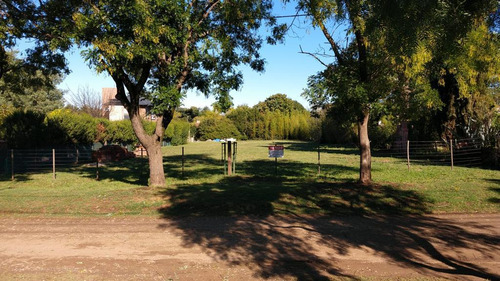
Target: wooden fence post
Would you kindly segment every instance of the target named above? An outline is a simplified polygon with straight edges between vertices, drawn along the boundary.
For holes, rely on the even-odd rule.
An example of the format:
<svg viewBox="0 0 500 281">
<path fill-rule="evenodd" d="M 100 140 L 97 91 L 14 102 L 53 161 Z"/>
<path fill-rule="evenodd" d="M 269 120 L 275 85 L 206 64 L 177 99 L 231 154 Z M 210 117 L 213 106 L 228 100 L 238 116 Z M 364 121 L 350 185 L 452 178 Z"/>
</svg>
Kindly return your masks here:
<svg viewBox="0 0 500 281">
<path fill-rule="evenodd" d="M 321 171 L 320 155 L 320 146 L 318 143 L 318 175 L 320 175 Z"/>
<path fill-rule="evenodd" d="M 227 143 L 227 158 L 228 162 L 227 171 L 228 176 L 231 176 L 232 174 L 232 143 L 233 142 L 229 141 Z"/>
<path fill-rule="evenodd" d="M 96 180 L 98 181 L 100 180 L 99 173 L 99 159 L 97 159 L 96 162 Z"/>
<path fill-rule="evenodd" d="M 451 170 L 453 170 L 454 163 L 453 152 L 453 140 L 450 140 L 450 152 L 451 166 Z"/>
<path fill-rule="evenodd" d="M 52 162 L 53 166 L 52 164 L 53 172 L 53 179 L 56 179 L 56 174 L 55 163 L 56 159 L 55 154 L 55 149 L 52 149 L 52 158 L 53 164 Z"/>
<path fill-rule="evenodd" d="M 182 171 L 181 175 L 183 179 L 184 177 L 184 167 L 185 161 L 184 154 L 185 156 L 184 151 L 184 145 L 182 148 Z"/>
<path fill-rule="evenodd" d="M 408 171 L 410 171 L 410 155 L 409 151 L 410 153 L 409 147 L 410 149 L 410 142 L 408 139 L 407 144 L 407 150 L 406 148 L 407 156 L 407 163 Z"/>
<path fill-rule="evenodd" d="M 11 149 L 11 179 L 13 182 L 15 178 L 14 175 L 14 151 L 15 150 Z"/>
</svg>

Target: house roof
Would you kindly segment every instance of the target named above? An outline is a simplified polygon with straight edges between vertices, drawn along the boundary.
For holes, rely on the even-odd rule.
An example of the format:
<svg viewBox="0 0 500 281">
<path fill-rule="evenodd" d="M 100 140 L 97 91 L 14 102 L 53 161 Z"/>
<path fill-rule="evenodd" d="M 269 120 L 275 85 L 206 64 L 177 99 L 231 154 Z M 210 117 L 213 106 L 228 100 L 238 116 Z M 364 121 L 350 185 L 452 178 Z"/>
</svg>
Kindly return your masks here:
<svg viewBox="0 0 500 281">
<path fill-rule="evenodd" d="M 108 106 L 120 106 L 122 105 L 120 101 L 119 100 L 115 98 L 117 92 L 116 88 L 102 88 L 102 97 L 103 105 Z M 148 107 L 152 106 L 152 104 L 150 100 L 144 98 L 140 98 L 139 102 L 139 106 L 142 107 Z"/>
<path fill-rule="evenodd" d="M 152 102 L 149 100 L 144 98 L 140 98 L 139 101 L 139 106 L 143 106 L 147 107 L 152 106 Z"/>
</svg>

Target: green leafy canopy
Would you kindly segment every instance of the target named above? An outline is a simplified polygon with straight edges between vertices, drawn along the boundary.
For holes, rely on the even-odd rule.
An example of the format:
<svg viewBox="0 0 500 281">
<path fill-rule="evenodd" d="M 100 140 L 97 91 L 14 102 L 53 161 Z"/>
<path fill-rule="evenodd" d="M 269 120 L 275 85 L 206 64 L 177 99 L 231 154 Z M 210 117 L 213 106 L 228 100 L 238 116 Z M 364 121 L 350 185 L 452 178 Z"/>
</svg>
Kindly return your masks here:
<svg viewBox="0 0 500 281">
<path fill-rule="evenodd" d="M 273 1 L 172 1 L 146 0 L 126 1 L 108 0 L 106 1 L 85 1 L 72 15 L 75 27 L 72 35 L 80 46 L 88 47 L 83 53 L 89 64 L 99 71 L 106 71 L 116 80 L 122 81 L 129 92 L 140 91 L 142 96 L 152 100 L 154 108 L 153 112 L 160 115 L 179 106 L 185 89 L 195 89 L 206 95 L 213 94 L 217 97 L 227 96 L 230 90 L 238 89 L 242 82 L 242 75 L 235 67 L 241 64 L 248 64 L 253 70 L 263 71 L 264 61 L 259 55 L 258 51 L 263 42 L 257 31 L 265 18 L 271 26 L 275 23 L 269 12 Z M 142 83 L 146 86 L 145 91 L 140 87 Z"/>
</svg>

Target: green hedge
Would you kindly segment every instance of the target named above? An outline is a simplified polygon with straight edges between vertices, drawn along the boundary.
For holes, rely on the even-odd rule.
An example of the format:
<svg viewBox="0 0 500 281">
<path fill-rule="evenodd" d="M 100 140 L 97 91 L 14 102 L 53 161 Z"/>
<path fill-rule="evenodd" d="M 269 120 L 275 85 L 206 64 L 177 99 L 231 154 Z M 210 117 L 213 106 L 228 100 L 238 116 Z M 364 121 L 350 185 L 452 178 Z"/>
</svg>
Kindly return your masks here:
<svg viewBox="0 0 500 281">
<path fill-rule="evenodd" d="M 200 122 L 197 130 L 196 137 L 199 140 L 219 139 L 230 138 L 242 139 L 242 136 L 232 121 L 227 118 L 223 116 L 206 116 L 199 119 Z"/>
<path fill-rule="evenodd" d="M 138 140 L 134 132 L 130 120 L 110 121 L 106 119 L 96 118 L 84 113 L 77 113 L 69 109 L 59 109 L 46 114 L 29 111 L 22 111 L 20 110 L 10 113 L 1 120 L 0 129 L 0 134 L 8 143 L 11 148 L 30 148 L 69 145 L 86 145 L 98 142 L 102 142 L 124 144 L 137 144 Z M 179 145 L 187 143 L 188 136 L 191 128 L 188 122 L 180 120 L 174 119 L 165 132 L 165 139 L 175 145 Z M 144 126 L 147 133 L 152 134 L 155 129 L 156 123 L 143 120 Z"/>
</svg>

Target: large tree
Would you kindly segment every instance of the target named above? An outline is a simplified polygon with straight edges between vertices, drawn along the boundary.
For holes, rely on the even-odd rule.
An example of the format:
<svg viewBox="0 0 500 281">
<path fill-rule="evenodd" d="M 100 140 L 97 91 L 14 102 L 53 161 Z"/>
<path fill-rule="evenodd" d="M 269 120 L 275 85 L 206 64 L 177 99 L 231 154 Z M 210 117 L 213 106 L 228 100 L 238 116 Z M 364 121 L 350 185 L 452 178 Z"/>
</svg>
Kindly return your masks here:
<svg viewBox="0 0 500 281">
<path fill-rule="evenodd" d="M 30 1 L 20 0 L 0 0 L 0 115 L 6 115 L 14 108 L 19 108 L 41 112 L 46 112 L 63 105 L 62 100 L 62 92 L 55 87 L 67 71 L 63 51 L 67 49 L 68 45 L 53 37 L 53 30 L 61 28 L 61 7 L 44 7 L 37 5 Z M 19 42 L 24 40 L 33 41 L 34 38 L 34 42 L 20 53 L 15 50 Z M 59 48 L 55 48 L 51 43 L 57 42 Z"/>
<path fill-rule="evenodd" d="M 48 75 L 42 70 L 37 70 L 33 71 L 25 66 L 25 61 L 16 57 L 14 52 L 7 52 L 6 62 L 10 70 L 5 72 L 0 79 L 0 104 L 2 108 L 14 108 L 34 111 L 42 113 L 46 113 L 55 109 L 63 107 L 63 92 L 55 87 L 61 80 L 61 76 L 56 74 Z"/>
<path fill-rule="evenodd" d="M 107 72 L 115 81 L 117 89 L 117 97 L 128 111 L 135 133 L 148 152 L 150 172 L 150 186 L 163 186 L 165 182 L 161 145 L 165 129 L 169 124 L 187 89 L 195 89 L 207 95 L 214 94 L 218 100 L 228 100 L 229 91 L 238 88 L 242 82 L 242 75 L 235 67 L 241 64 L 248 64 L 253 70 L 263 71 L 264 61 L 259 55 L 258 51 L 262 43 L 262 39 L 257 31 L 261 26 L 263 20 L 268 19 L 270 24 L 275 24 L 270 15 L 272 1 L 242 0 L 225 1 L 217 0 L 201 0 L 181 1 L 152 0 L 122 1 L 118 0 L 82 1 L 80 6 L 73 6 L 71 25 L 75 27 L 61 37 L 71 37 L 78 46 L 86 48 L 84 55 L 91 66 L 99 72 Z M 152 112 L 156 115 L 156 128 L 153 134 L 149 134 L 144 128 L 139 111 L 139 101 L 142 97 L 149 99 L 153 106 Z M 66 1 L 46 1 L 52 3 Z"/>
<path fill-rule="evenodd" d="M 66 39 L 54 35 L 63 27 L 64 15 L 68 15 L 67 11 L 68 5 L 41 5 L 44 1 L 37 1 L 37 5 L 33 1 L 19 0 L 0 0 L 0 80 L 9 72 L 18 71 L 22 67 L 23 71 L 28 72 L 35 76 L 37 72 L 42 73 L 41 78 L 45 78 L 45 82 L 40 79 L 40 82 L 50 83 L 54 76 L 68 72 L 63 52 L 68 49 L 70 42 Z M 35 43 L 24 51 L 24 58 L 21 63 L 17 60 L 15 64 L 12 64 L 11 54 L 12 50 L 20 40 L 30 40 L 35 39 Z"/>
<path fill-rule="evenodd" d="M 495 7 L 495 1 L 488 0 L 478 1 L 440 1 L 436 0 L 418 1 L 384 0 L 369 1 L 361 0 L 324 0 L 318 1 L 300 0 L 297 7 L 311 16 L 313 25 L 322 31 L 335 59 L 333 62 L 325 62 L 316 54 L 310 53 L 323 63 L 327 69 L 311 78 L 309 88 L 305 95 L 313 96 L 316 101 L 330 101 L 357 122 L 360 151 L 360 183 L 367 184 L 371 182 L 371 162 L 370 141 L 368 135 L 368 126 L 372 107 L 399 89 L 403 102 L 408 101 L 403 97 L 412 93 L 410 79 L 417 76 L 414 72 L 406 73 L 400 69 L 415 53 L 422 53 L 421 45 L 423 40 L 431 43 L 433 49 L 452 48 L 459 38 L 467 32 L 476 19 L 481 18 Z M 347 30 L 346 35 L 342 36 L 334 32 L 339 25 Z M 429 102 L 433 98 L 425 97 Z M 411 71 L 418 72 L 418 68 Z M 424 65 L 426 61 L 419 65 Z"/>
</svg>

